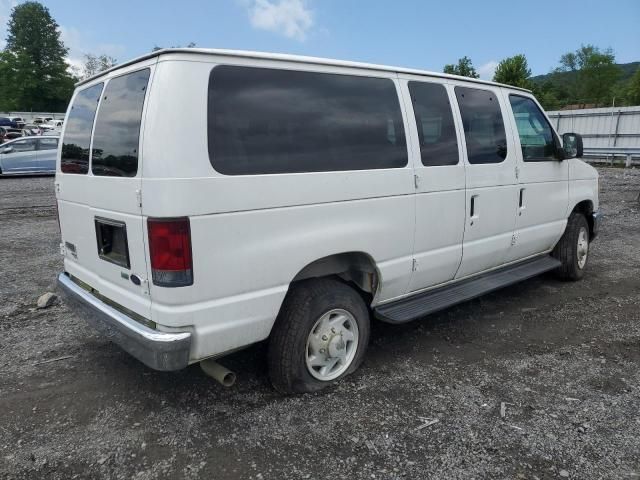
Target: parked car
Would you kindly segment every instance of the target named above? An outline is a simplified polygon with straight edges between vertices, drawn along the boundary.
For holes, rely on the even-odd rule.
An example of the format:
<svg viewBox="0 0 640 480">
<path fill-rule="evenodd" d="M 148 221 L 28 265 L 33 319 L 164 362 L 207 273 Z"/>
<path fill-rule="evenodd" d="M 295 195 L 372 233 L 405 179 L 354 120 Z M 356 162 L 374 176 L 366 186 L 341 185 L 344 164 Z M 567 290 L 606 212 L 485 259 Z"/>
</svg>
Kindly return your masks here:
<svg viewBox="0 0 640 480">
<path fill-rule="evenodd" d="M 55 170 L 58 142 L 58 137 L 42 136 L 35 137 L 22 137 L 12 140 L 0 145 L 0 175 L 31 174 L 55 174 Z"/>
<path fill-rule="evenodd" d="M 8 128 L 6 133 L 5 138 L 7 141 L 25 136 L 27 136 L 31 135 L 31 133 L 27 134 L 26 133 L 24 129 L 16 128 Z"/>
<path fill-rule="evenodd" d="M 28 124 L 23 127 L 23 131 L 26 137 L 27 136 L 32 136 L 41 135 L 43 134 L 43 130 L 40 125 L 32 124 Z"/>
<path fill-rule="evenodd" d="M 10 130 L 6 127 L 0 127 L 0 144 L 1 144 L 8 140 L 6 137 L 6 136 L 9 131 Z"/>
<path fill-rule="evenodd" d="M 8 117 L 10 120 L 16 124 L 16 128 L 22 128 L 26 123 L 26 121 L 21 117 Z"/>
<path fill-rule="evenodd" d="M 32 123 L 37 124 L 45 124 L 53 120 L 53 117 L 41 116 L 37 116 L 36 118 L 35 116 Z"/>
<path fill-rule="evenodd" d="M 57 120 L 54 119 L 50 120 L 45 124 L 42 125 L 52 129 L 58 129 L 62 128 L 63 124 L 63 120 Z"/>
<path fill-rule="evenodd" d="M 17 128 L 17 124 L 9 118 L 7 117 L 0 117 L 0 126 L 4 126 L 12 128 Z"/>
<path fill-rule="evenodd" d="M 597 170 L 582 161 L 582 138 L 572 132 L 559 137 L 531 91 L 480 80 L 407 69 L 302 57 L 214 50 L 172 49 L 154 52 L 79 83 L 67 115 L 55 181 L 65 269 L 58 277 L 60 289 L 81 314 L 141 362 L 157 370 L 175 370 L 200 361 L 210 374 L 218 366 L 211 360 L 268 338 L 268 365 L 273 386 L 285 393 L 317 391 L 353 372 L 364 359 L 372 318 L 400 324 L 552 269 L 562 278 L 578 281 L 584 274 L 599 224 Z M 196 121 L 179 124 L 163 121 L 178 110 Z"/>
</svg>

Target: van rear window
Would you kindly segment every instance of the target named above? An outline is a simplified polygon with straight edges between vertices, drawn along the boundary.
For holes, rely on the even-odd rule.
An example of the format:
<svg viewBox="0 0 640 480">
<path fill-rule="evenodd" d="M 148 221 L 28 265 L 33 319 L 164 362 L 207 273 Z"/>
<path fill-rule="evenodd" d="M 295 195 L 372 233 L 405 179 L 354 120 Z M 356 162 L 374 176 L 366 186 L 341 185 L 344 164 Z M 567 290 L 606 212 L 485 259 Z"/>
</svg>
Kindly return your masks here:
<svg viewBox="0 0 640 480">
<path fill-rule="evenodd" d="M 399 168 L 406 166 L 408 157 L 402 118 L 397 92 L 393 80 L 381 78 L 237 66 L 216 66 L 210 74 L 208 100 L 208 142 L 210 161 L 218 172 L 229 175 L 260 174 Z"/>
<path fill-rule="evenodd" d="M 139 138 L 143 106 L 150 73 L 150 69 L 144 69 L 114 78 L 109 81 L 105 89 L 96 120 L 92 150 L 92 171 L 94 175 L 105 176 L 132 177 L 136 175 L 138 167 L 138 160 Z"/>
<path fill-rule="evenodd" d="M 75 97 L 68 116 L 61 152 L 61 171 L 64 173 L 87 174 L 89 166 L 89 152 L 92 130 L 96 111 L 98 103 L 103 87 L 103 83 L 99 83 L 81 91 Z"/>
</svg>

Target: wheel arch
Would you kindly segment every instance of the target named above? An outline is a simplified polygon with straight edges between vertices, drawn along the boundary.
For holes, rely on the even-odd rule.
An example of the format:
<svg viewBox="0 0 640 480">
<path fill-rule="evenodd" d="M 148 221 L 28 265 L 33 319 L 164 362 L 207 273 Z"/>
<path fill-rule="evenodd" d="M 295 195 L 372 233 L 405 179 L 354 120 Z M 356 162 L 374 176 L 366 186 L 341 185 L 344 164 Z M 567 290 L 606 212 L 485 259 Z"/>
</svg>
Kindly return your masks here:
<svg viewBox="0 0 640 480">
<path fill-rule="evenodd" d="M 357 251 L 352 251 L 333 254 L 315 260 L 308 264 L 297 273 L 290 283 L 289 289 L 297 282 L 314 278 L 331 277 L 329 276 L 337 277 L 346 282 L 354 285 L 365 298 L 365 300 L 369 305 L 375 297 L 379 290 L 381 278 L 380 272 L 373 257 L 365 252 Z"/>
<path fill-rule="evenodd" d="M 575 205 L 571 212 L 572 213 L 580 213 L 584 215 L 586 219 L 589 226 L 589 237 L 593 239 L 594 233 L 594 218 L 593 220 L 594 205 L 592 200 L 587 199 L 579 202 Z"/>
</svg>

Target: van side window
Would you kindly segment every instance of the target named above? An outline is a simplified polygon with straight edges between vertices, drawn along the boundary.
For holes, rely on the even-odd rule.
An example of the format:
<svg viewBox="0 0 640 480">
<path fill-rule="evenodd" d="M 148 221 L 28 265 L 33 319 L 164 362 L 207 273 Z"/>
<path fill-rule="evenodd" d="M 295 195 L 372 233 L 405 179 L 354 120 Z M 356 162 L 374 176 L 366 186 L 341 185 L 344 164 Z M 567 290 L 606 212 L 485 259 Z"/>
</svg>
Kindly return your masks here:
<svg viewBox="0 0 640 480">
<path fill-rule="evenodd" d="M 529 98 L 511 94 L 509 98 L 515 119 L 519 135 L 523 158 L 524 161 L 549 161 L 555 159 L 556 146 L 553 131 L 544 115 L 533 100 Z"/>
<path fill-rule="evenodd" d="M 150 73 L 148 68 L 110 79 L 106 87 L 102 101 L 97 115 L 93 141 L 91 162 L 93 175 L 100 176 L 132 177 L 136 175 L 138 167 L 138 159 L 139 137 L 144 100 Z"/>
<path fill-rule="evenodd" d="M 506 158 L 507 150 L 506 137 L 502 114 L 498 100 L 493 92 L 487 90 L 457 86 L 455 90 L 464 128 L 468 159 L 471 164 L 501 163 Z"/>
<path fill-rule="evenodd" d="M 408 85 L 412 101 L 419 138 L 422 164 L 426 166 L 455 165 L 459 159 L 456 130 L 449 100 L 445 87 L 441 84 L 410 81 Z"/>
<path fill-rule="evenodd" d="M 401 111 L 395 85 L 391 79 L 323 73 L 222 65 L 214 68 L 210 74 L 208 94 L 208 145 L 211 164 L 220 173 L 229 175 L 264 174 L 398 168 L 406 166 L 408 161 L 406 141 Z"/>
<path fill-rule="evenodd" d="M 89 162 L 89 151 L 92 131 L 97 107 L 103 88 L 104 83 L 99 83 L 77 93 L 69 112 L 62 145 L 61 156 L 61 169 L 62 173 L 85 174 L 88 172 Z"/>
</svg>

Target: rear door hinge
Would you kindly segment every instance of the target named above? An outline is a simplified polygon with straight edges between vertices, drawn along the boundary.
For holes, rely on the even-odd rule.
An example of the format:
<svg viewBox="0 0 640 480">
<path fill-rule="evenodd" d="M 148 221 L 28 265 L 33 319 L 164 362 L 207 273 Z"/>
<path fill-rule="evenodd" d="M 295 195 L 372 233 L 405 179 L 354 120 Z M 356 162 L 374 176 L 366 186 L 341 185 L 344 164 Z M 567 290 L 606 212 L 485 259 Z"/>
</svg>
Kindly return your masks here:
<svg viewBox="0 0 640 480">
<path fill-rule="evenodd" d="M 519 179 L 519 166 L 515 166 L 515 178 L 518 179 Z"/>
<path fill-rule="evenodd" d="M 55 184 L 55 190 L 56 194 L 59 194 L 61 190 L 60 185 L 59 181 L 58 183 L 57 181 Z"/>
<path fill-rule="evenodd" d="M 136 189 L 136 196 L 137 202 L 139 207 L 142 207 L 142 202 L 141 189 Z"/>
<path fill-rule="evenodd" d="M 412 264 L 412 271 L 417 271 L 418 266 L 418 262 L 417 259 L 414 258 Z"/>
<path fill-rule="evenodd" d="M 517 234 L 515 233 L 512 234 L 511 244 L 512 246 L 516 245 L 517 241 Z"/>
</svg>

